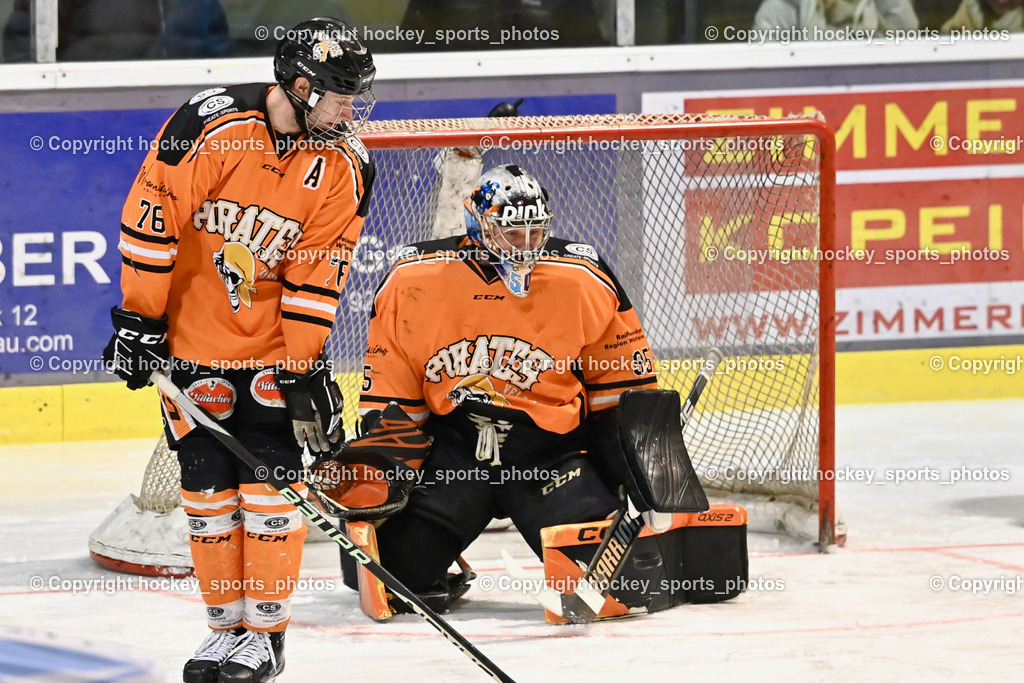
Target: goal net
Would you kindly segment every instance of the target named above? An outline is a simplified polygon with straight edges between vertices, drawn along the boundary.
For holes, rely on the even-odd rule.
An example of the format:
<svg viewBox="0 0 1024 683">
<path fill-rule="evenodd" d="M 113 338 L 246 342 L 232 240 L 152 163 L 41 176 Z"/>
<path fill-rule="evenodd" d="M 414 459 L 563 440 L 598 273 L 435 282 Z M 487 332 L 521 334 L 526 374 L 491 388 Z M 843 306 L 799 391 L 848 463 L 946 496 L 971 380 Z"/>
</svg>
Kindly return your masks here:
<svg viewBox="0 0 1024 683">
<path fill-rule="evenodd" d="M 660 386 L 687 394 L 708 349 L 716 346 L 725 357 L 684 431 L 688 450 L 708 493 L 749 506 L 752 527 L 813 537 L 822 549 L 845 538 L 834 514 L 834 288 L 829 251 L 833 246 L 834 200 L 834 138 L 825 123 L 813 118 L 772 119 L 697 115 L 610 115 L 598 116 L 370 121 L 359 134 L 378 167 L 371 207 L 352 262 L 329 347 L 346 401 L 345 426 L 354 427 L 372 296 L 403 244 L 464 232 L 461 204 L 483 169 L 512 162 L 525 168 L 548 189 L 554 216 L 552 234 L 594 246 L 613 269 L 640 316 L 656 359 Z M 148 477 L 159 490 L 148 487 L 121 505 L 147 511 L 151 500 L 176 501 L 178 494 L 175 459 L 166 452 L 150 464 Z M 99 561 L 120 551 L 97 539 L 99 529 L 89 544 Z M 153 510 L 154 517 L 175 515 L 175 511 Z M 182 549 L 187 557 L 187 535 L 182 524 Z M 123 545 L 125 533 L 112 535 Z"/>
</svg>

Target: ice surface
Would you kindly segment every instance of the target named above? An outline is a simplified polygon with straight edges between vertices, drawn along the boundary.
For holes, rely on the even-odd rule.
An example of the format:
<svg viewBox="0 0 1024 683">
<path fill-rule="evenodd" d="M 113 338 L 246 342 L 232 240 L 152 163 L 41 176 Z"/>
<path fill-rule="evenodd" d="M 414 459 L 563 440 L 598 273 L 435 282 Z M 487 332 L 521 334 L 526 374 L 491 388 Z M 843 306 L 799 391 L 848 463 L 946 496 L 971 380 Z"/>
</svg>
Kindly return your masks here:
<svg viewBox="0 0 1024 683">
<path fill-rule="evenodd" d="M 541 608 L 522 593 L 476 587 L 447 619 L 516 681 L 731 680 L 749 681 L 965 679 L 1017 680 L 1024 662 L 1024 400 L 842 407 L 837 411 L 839 472 L 873 474 L 875 483 L 839 481 L 838 498 L 850 532 L 847 547 L 823 556 L 788 538 L 751 537 L 751 590 L 728 604 L 682 607 L 652 615 L 585 626 L 545 626 Z M 170 681 L 180 680 L 181 665 L 206 634 L 201 600 L 189 582 L 142 590 L 140 579 L 103 570 L 89 560 L 86 544 L 90 532 L 139 484 L 152 441 L 120 441 L 0 447 L 6 485 L 2 502 L 0 594 L 4 624 L 91 642 L 153 665 Z M 279 681 L 479 681 L 487 678 L 471 661 L 415 615 L 395 617 L 391 623 L 375 624 L 359 612 L 355 595 L 340 585 L 336 549 L 328 544 L 307 545 L 302 574 L 312 585 L 296 594 L 287 647 L 287 668 Z M 498 558 L 502 547 L 539 574 L 540 564 L 513 532 L 487 532 L 465 555 L 482 578 L 496 585 L 506 575 Z M 113 591 L 75 592 L 70 581 L 106 579 Z M 993 477 L 997 480 L 949 483 L 950 474 Z M 885 477 L 910 473 L 916 480 L 898 484 Z"/>
</svg>

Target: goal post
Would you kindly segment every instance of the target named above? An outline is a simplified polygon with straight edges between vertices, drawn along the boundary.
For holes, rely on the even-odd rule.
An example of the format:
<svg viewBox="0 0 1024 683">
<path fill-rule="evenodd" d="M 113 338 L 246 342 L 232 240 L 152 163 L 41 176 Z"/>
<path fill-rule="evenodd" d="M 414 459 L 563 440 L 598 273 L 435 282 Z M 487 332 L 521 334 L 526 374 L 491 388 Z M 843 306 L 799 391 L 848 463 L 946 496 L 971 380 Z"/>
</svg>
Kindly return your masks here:
<svg viewBox="0 0 1024 683">
<path fill-rule="evenodd" d="M 377 174 L 363 234 L 356 247 L 327 350 L 334 361 L 345 400 L 345 425 L 354 428 L 370 312 L 376 288 L 403 245 L 462 231 L 459 188 L 474 177 L 472 165 L 462 165 L 458 182 L 446 177 L 445 155 L 454 151 L 484 168 L 515 162 L 536 177 L 550 192 L 554 236 L 593 246 L 611 266 L 638 313 L 655 355 L 661 387 L 685 392 L 699 372 L 699 362 L 713 345 L 726 356 L 684 432 L 689 452 L 706 490 L 750 507 L 751 529 L 784 530 L 816 540 L 821 550 L 845 540 L 845 530 L 836 513 L 834 477 L 835 288 L 832 255 L 835 245 L 835 140 L 831 129 L 817 117 L 768 118 L 673 114 L 370 121 L 358 136 L 374 157 Z M 118 551 L 112 547 L 134 521 L 114 520 L 115 541 L 106 543 L 102 525 L 89 541 L 98 562 Z M 134 497 L 136 507 L 145 508 L 149 491 Z"/>
</svg>

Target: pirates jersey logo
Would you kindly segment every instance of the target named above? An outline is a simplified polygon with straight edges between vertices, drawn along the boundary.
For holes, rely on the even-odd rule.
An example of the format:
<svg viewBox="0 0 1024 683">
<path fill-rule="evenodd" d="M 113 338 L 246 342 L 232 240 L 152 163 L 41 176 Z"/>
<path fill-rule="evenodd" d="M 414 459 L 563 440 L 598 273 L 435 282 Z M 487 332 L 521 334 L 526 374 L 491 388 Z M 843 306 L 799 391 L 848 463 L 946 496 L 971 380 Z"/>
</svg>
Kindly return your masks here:
<svg viewBox="0 0 1024 683">
<path fill-rule="evenodd" d="M 425 379 L 429 382 L 441 382 L 443 374 L 453 378 L 491 377 L 508 383 L 522 390 L 529 390 L 539 379 L 540 373 L 554 367 L 554 358 L 545 351 L 524 340 L 509 336 L 492 336 L 480 335 L 473 341 L 463 339 L 436 351 L 425 363 Z M 480 382 L 473 382 L 472 386 L 479 386 Z M 456 390 L 463 386 L 465 380 Z"/>
<path fill-rule="evenodd" d="M 254 255 L 244 245 L 234 242 L 226 242 L 220 251 L 213 255 L 214 263 L 218 273 L 226 286 L 232 311 L 236 313 L 240 310 L 240 303 L 244 303 L 247 308 L 251 308 L 252 293 L 256 292 L 255 282 L 256 266 Z"/>
<path fill-rule="evenodd" d="M 222 235 L 225 241 L 244 245 L 271 269 L 277 266 L 291 247 L 299 240 L 304 231 L 299 221 L 278 215 L 272 211 L 255 204 L 243 207 L 238 203 L 222 198 L 215 200 L 206 200 L 193 214 L 193 226 L 198 230 L 204 230 L 208 233 Z"/>
</svg>

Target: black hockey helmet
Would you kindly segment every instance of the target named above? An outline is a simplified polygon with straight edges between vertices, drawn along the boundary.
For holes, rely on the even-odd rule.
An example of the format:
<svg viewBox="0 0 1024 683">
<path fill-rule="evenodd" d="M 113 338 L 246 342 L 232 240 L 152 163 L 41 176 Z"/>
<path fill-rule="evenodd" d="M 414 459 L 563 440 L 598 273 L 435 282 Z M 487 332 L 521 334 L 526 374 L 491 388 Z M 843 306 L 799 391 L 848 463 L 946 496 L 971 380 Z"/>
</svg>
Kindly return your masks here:
<svg viewBox="0 0 1024 683">
<path fill-rule="evenodd" d="M 372 90 L 372 83 L 376 72 L 371 53 L 361 40 L 356 29 L 337 19 L 319 17 L 301 23 L 287 32 L 277 46 L 274 61 L 275 78 L 288 94 L 298 110 L 306 115 L 298 117 L 311 137 L 329 142 L 356 131 L 368 117 L 375 102 Z M 316 104 L 329 93 L 352 98 L 351 121 L 333 122 L 311 120 L 310 116 Z M 305 101 L 288 87 L 300 76 L 311 82 L 310 97 Z"/>
</svg>

